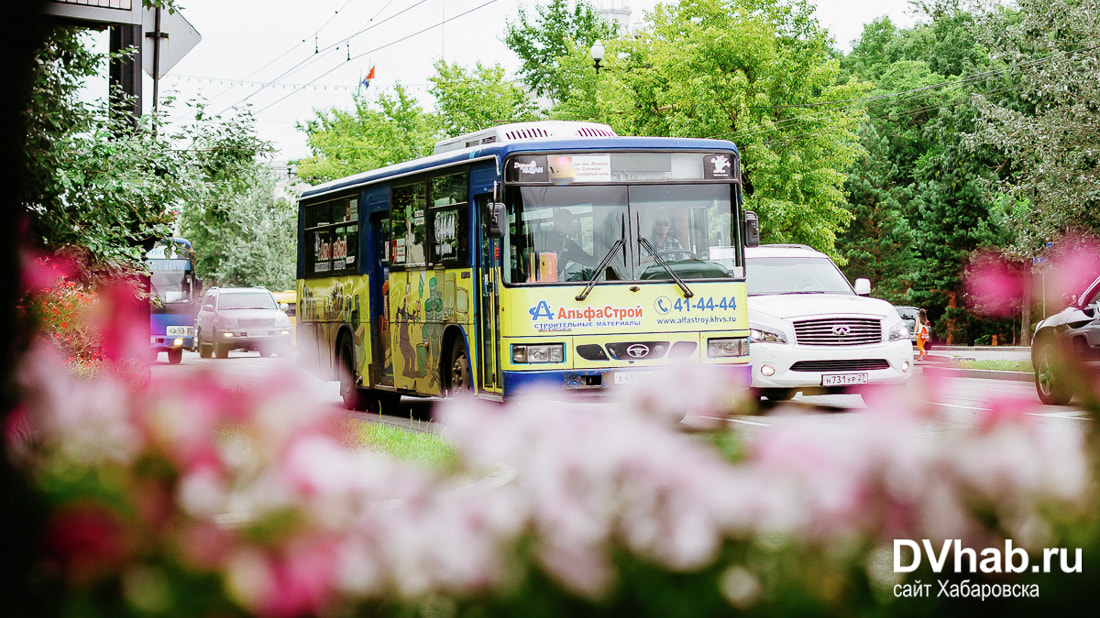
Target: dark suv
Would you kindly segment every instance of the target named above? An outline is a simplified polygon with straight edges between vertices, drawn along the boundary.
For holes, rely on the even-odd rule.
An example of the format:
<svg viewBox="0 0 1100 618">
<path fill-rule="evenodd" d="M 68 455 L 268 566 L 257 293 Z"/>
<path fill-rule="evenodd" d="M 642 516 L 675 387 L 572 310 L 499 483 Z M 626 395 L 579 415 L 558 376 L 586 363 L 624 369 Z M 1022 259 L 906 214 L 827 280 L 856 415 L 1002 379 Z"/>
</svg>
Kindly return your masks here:
<svg viewBox="0 0 1100 618">
<path fill-rule="evenodd" d="M 1063 310 L 1040 321 L 1036 326 L 1031 348 L 1031 359 L 1035 374 L 1036 391 L 1041 401 L 1046 404 L 1063 405 L 1067 403 L 1086 386 L 1085 380 L 1097 374 L 1100 367 L 1100 276 L 1079 296 L 1071 294 L 1064 297 L 1067 305 Z"/>
<path fill-rule="evenodd" d="M 201 358 L 209 358 L 212 354 L 218 358 L 226 358 L 230 350 L 239 349 L 254 350 L 269 356 L 276 353 L 285 354 L 291 350 L 291 323 L 269 290 L 261 287 L 245 288 L 215 288 L 207 290 L 195 320 L 197 345 Z"/>
</svg>

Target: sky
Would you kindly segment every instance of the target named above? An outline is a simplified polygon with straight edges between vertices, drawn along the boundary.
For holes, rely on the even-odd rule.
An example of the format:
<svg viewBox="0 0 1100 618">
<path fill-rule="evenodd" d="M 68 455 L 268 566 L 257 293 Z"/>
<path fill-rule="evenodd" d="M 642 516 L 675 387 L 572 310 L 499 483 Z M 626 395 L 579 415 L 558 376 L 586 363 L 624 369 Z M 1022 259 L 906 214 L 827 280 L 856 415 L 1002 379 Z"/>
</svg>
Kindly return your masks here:
<svg viewBox="0 0 1100 618">
<path fill-rule="evenodd" d="M 229 115 L 233 108 L 251 104 L 260 138 L 273 142 L 277 149 L 276 162 L 309 156 L 305 135 L 295 126 L 316 116 L 315 110 L 351 109 L 357 92 L 371 99 L 401 83 L 429 109 L 431 104 L 427 91 L 435 62 L 441 58 L 468 68 L 480 62 L 486 65 L 500 64 L 512 75 L 520 63 L 502 41 L 507 20 L 515 21 L 520 5 L 534 15 L 535 0 L 178 0 L 184 18 L 199 32 L 203 39 L 172 68 L 159 84 L 160 97 L 173 96 L 182 102 L 199 96 L 207 102 L 209 112 Z M 864 24 L 887 15 L 900 27 L 916 22 L 906 0 L 816 0 L 818 20 L 833 34 L 839 48 L 847 51 L 861 33 Z M 604 6 L 631 9 L 636 24 L 659 0 L 602 0 Z M 145 110 L 152 108 L 153 82 L 146 74 L 143 92 Z M 374 66 L 376 74 L 365 93 L 358 84 Z M 177 103 L 177 117 L 183 116 L 184 105 Z"/>
</svg>

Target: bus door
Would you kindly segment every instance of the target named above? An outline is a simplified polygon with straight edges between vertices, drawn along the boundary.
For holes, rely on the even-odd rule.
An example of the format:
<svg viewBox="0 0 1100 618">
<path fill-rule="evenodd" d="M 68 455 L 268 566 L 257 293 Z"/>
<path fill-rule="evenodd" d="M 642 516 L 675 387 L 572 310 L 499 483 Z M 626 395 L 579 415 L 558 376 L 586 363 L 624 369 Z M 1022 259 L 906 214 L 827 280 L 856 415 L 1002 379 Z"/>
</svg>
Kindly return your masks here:
<svg viewBox="0 0 1100 618">
<path fill-rule="evenodd" d="M 370 360 L 372 384 L 394 386 L 392 341 L 388 319 L 389 289 L 389 273 L 391 242 L 391 226 L 388 212 L 378 212 L 370 216 L 370 240 L 367 259 L 370 265 L 369 276 L 369 291 L 371 346 L 372 356 Z"/>
<path fill-rule="evenodd" d="M 479 291 L 479 308 L 478 315 L 480 336 L 477 345 L 478 353 L 477 374 L 480 391 L 499 394 L 503 391 L 500 375 L 499 342 L 499 286 L 500 282 L 501 246 L 501 239 L 490 239 L 487 235 L 487 206 L 493 196 L 486 194 L 475 197 L 475 207 L 480 215 L 481 224 L 478 229 L 481 251 L 479 257 L 480 272 Z"/>
</svg>

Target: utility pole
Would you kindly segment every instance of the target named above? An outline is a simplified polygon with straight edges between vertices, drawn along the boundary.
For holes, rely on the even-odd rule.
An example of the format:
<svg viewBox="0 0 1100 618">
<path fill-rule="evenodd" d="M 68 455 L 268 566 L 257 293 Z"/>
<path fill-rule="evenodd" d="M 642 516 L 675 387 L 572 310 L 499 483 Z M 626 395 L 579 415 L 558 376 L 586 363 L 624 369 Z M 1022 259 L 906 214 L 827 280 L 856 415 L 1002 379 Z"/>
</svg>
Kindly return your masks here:
<svg viewBox="0 0 1100 618">
<path fill-rule="evenodd" d="M 141 32 L 142 28 L 140 24 L 111 24 L 110 28 L 110 51 L 112 55 L 109 68 L 109 75 L 111 110 L 113 118 L 128 119 L 131 128 L 136 130 L 142 111 L 142 72 L 141 51 L 142 43 Z M 129 49 L 131 53 L 123 57 L 116 55 Z"/>
<path fill-rule="evenodd" d="M 156 135 L 156 115 L 158 110 L 159 96 L 160 63 L 161 47 L 160 43 L 162 39 L 166 39 L 168 35 L 162 31 L 161 24 L 162 9 L 158 7 L 155 10 L 154 32 L 150 33 L 146 33 L 146 37 L 153 39 L 153 69 L 152 73 L 153 85 L 153 96 L 152 109 L 154 116 L 153 130 L 154 138 Z"/>
</svg>

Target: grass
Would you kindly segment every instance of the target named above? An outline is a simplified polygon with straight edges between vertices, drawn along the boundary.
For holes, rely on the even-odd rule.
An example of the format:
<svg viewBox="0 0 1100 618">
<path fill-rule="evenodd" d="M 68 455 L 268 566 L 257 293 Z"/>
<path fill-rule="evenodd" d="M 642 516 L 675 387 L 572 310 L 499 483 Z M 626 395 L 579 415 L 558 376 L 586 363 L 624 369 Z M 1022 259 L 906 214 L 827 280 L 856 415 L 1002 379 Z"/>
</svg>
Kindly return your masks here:
<svg viewBox="0 0 1100 618">
<path fill-rule="evenodd" d="M 360 446 L 391 455 L 396 458 L 429 468 L 446 469 L 455 466 L 456 452 L 454 446 L 432 433 L 412 430 L 377 422 L 356 422 L 348 427 L 352 434 L 350 440 L 353 446 Z"/>
<path fill-rule="evenodd" d="M 964 361 L 955 361 L 954 366 L 965 369 L 989 370 L 1008 371 L 1033 372 L 1032 364 L 1027 360 L 966 360 Z"/>
</svg>

